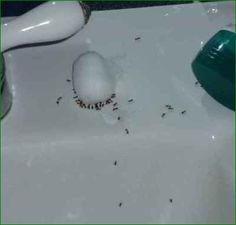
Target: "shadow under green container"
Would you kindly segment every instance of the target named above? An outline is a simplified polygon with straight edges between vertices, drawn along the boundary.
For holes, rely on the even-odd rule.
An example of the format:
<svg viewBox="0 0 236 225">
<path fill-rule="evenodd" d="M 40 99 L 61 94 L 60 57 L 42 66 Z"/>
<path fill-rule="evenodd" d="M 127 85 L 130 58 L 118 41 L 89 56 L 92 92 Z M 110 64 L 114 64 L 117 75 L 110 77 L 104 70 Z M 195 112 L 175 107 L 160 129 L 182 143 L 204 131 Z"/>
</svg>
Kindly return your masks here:
<svg viewBox="0 0 236 225">
<path fill-rule="evenodd" d="M 216 100 L 223 105 L 232 110 L 235 110 L 235 46 L 236 34 L 232 32 L 226 30 L 222 30 L 217 33 L 205 44 L 203 48 L 198 54 L 192 63 L 192 69 L 197 79 L 201 85 L 206 91 L 210 95 Z"/>
</svg>

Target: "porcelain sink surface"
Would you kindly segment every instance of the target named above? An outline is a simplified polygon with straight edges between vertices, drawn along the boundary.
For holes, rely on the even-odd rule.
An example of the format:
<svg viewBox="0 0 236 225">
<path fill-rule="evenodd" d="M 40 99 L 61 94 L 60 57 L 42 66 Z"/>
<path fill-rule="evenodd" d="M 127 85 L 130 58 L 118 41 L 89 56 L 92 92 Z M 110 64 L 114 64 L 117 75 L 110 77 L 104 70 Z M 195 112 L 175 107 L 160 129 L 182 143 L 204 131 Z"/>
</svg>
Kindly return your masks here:
<svg viewBox="0 0 236 225">
<path fill-rule="evenodd" d="M 234 176 L 233 129 L 234 113 L 211 98 L 199 85 L 195 85 L 196 80 L 191 70 L 191 62 L 203 44 L 216 32 L 233 21 L 233 2 L 227 2 L 205 4 L 193 4 L 147 8 L 93 12 L 89 22 L 82 31 L 66 41 L 54 44 L 15 49 L 5 53 L 7 73 L 13 94 L 13 105 L 10 112 L 2 122 L 2 223 L 234 223 Z M 71 79 L 73 62 L 78 56 L 89 50 L 95 50 L 112 62 L 114 73 L 121 75 L 116 92 L 119 109 L 113 112 L 110 106 L 101 111 L 91 111 L 79 108 L 74 102 L 71 82 L 65 80 Z M 164 105 L 169 104 L 175 109 L 170 112 Z M 57 98 L 61 96 L 60 104 L 56 104 Z M 134 99 L 130 104 L 129 99 Z"/>
</svg>

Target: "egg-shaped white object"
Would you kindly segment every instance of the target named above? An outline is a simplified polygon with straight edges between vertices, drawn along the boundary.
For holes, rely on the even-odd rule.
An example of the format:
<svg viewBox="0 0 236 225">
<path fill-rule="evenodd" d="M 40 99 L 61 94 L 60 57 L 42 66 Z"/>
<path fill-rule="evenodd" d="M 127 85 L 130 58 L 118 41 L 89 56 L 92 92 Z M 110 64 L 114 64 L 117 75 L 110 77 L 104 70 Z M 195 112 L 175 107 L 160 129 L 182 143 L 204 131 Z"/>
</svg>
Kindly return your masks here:
<svg viewBox="0 0 236 225">
<path fill-rule="evenodd" d="M 94 51 L 90 51 L 83 54 L 79 56 L 76 60 L 73 65 L 73 75 L 72 77 L 74 90 L 76 91 L 79 100 L 86 104 L 95 104 L 99 102 L 103 102 L 111 98 L 111 97 L 114 92 L 115 86 L 115 82 L 114 78 L 111 73 L 106 59 L 101 55 Z"/>
</svg>

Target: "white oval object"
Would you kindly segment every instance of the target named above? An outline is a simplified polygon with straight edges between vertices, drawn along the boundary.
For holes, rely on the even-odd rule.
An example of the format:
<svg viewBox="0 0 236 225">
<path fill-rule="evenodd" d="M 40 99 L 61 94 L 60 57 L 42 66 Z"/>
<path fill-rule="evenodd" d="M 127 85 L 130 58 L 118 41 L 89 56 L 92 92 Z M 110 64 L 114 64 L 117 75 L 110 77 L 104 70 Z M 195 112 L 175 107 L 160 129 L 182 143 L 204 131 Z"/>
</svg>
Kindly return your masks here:
<svg viewBox="0 0 236 225">
<path fill-rule="evenodd" d="M 74 62 L 73 69 L 73 86 L 79 98 L 83 103 L 88 104 L 95 104 L 99 102 L 103 102 L 107 100 L 111 97 L 114 92 L 115 86 L 115 82 L 113 77 L 109 69 L 108 63 L 105 58 L 96 52 L 92 51 L 83 54 Z"/>
</svg>

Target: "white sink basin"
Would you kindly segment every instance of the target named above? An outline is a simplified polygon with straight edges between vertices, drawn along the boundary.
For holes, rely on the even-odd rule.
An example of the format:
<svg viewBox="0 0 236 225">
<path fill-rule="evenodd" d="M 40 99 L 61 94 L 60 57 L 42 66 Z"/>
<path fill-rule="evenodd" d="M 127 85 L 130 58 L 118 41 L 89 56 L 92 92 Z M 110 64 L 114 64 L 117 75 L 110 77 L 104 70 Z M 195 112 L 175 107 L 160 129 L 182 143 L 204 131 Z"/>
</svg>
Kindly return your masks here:
<svg viewBox="0 0 236 225">
<path fill-rule="evenodd" d="M 215 33 L 233 20 L 233 2 L 198 4 L 94 12 L 88 25 L 79 33 L 66 41 L 52 45 L 16 49 L 6 53 L 7 73 L 13 94 L 13 107 L 2 123 L 2 223 L 234 223 L 234 176 L 233 129 L 234 113 L 214 100 L 199 86 L 195 84 L 196 80 L 191 70 L 191 63 L 201 46 Z M 122 76 L 116 92 L 120 110 L 114 112 L 109 107 L 101 112 L 80 109 L 74 102 L 71 84 L 65 80 L 71 79 L 72 64 L 78 55 L 88 50 L 95 50 L 114 62 L 114 71 Z M 174 109 L 171 113 L 165 108 L 165 104 L 171 104 Z M 55 102 L 59 96 L 63 96 L 59 105 Z M 132 98 L 135 102 L 127 103 Z M 121 121 L 115 120 L 120 115 Z M 135 41 L 136 36 L 142 38 Z M 186 109 L 185 115 L 180 113 Z"/>
</svg>

